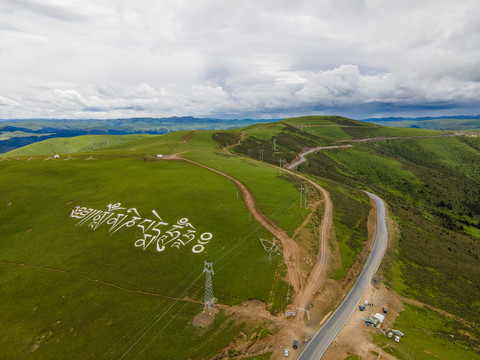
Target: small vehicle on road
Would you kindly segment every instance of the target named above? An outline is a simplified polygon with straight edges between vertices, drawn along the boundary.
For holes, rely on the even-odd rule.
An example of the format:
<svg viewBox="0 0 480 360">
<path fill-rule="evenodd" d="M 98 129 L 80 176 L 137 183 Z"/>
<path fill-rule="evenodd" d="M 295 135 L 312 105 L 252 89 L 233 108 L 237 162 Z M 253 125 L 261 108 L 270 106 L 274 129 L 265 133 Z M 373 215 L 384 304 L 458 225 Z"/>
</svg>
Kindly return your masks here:
<svg viewBox="0 0 480 360">
<path fill-rule="evenodd" d="M 297 349 L 298 347 L 298 342 L 299 341 L 295 340 L 293 342 L 293 349 Z"/>
<path fill-rule="evenodd" d="M 285 357 L 288 357 L 289 355 L 289 349 L 285 349 L 284 354 Z"/>
</svg>

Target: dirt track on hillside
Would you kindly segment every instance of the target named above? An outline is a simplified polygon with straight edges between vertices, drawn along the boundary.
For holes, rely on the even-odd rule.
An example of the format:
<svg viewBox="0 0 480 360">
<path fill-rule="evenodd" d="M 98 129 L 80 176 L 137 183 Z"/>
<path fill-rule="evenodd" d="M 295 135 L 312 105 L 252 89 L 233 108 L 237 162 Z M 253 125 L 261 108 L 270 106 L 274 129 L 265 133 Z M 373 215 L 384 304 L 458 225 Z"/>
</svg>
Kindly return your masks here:
<svg viewBox="0 0 480 360">
<path fill-rule="evenodd" d="M 294 173 L 291 173 L 307 181 L 319 191 L 321 192 L 324 199 L 324 212 L 322 221 L 319 227 L 319 238 L 320 244 L 317 259 L 309 275 L 305 284 L 295 298 L 293 304 L 300 309 L 306 309 L 308 305 L 314 297 L 315 293 L 321 289 L 325 283 L 327 278 L 327 273 L 329 269 L 330 265 L 328 261 L 331 257 L 330 249 L 328 245 L 328 236 L 330 232 L 332 224 L 332 203 L 328 193 L 326 190 L 316 183 L 306 178 Z M 300 321 L 305 317 L 301 316 L 297 316 L 297 321 Z"/>
<path fill-rule="evenodd" d="M 202 164 L 189 159 L 183 158 L 177 154 L 169 157 L 169 160 L 183 160 L 207 169 L 225 177 L 235 183 L 240 190 L 245 203 L 248 209 L 255 219 L 278 239 L 282 242 L 284 258 L 287 268 L 287 278 L 295 291 L 295 296 L 293 302 L 289 307 L 299 311 L 294 323 L 283 318 L 283 313 L 276 321 L 277 324 L 282 323 L 283 330 L 278 334 L 278 343 L 288 343 L 295 339 L 302 339 L 304 332 L 304 321 L 305 323 L 304 311 L 311 303 L 316 293 L 322 289 L 326 282 L 329 268 L 331 255 L 329 245 L 329 236 L 332 225 L 332 203 L 328 193 L 323 187 L 309 179 L 293 172 L 287 171 L 291 174 L 302 179 L 307 182 L 323 195 L 324 210 L 322 221 L 319 227 L 319 249 L 316 260 L 313 267 L 305 281 L 305 275 L 301 268 L 300 250 L 298 244 L 282 229 L 264 214 L 260 210 L 251 192 L 238 180 L 226 174 Z M 273 356 L 280 356 L 278 353 Z M 251 312 L 255 313 L 251 308 Z"/>
<path fill-rule="evenodd" d="M 180 160 L 189 162 L 207 169 L 227 178 L 236 184 L 239 189 L 240 190 L 245 203 L 249 211 L 257 221 L 277 238 L 282 244 L 285 262 L 287 266 L 287 277 L 296 293 L 300 291 L 302 272 L 300 266 L 299 246 L 289 237 L 287 233 L 264 214 L 261 211 L 258 206 L 252 193 L 247 189 L 245 185 L 236 179 L 226 174 L 202 164 L 189 159 L 183 158 L 177 155 L 173 155 L 168 158 L 170 160 Z"/>
<path fill-rule="evenodd" d="M 291 284 L 295 292 L 294 300 L 289 307 L 299 311 L 295 321 L 288 321 L 283 314 L 272 319 L 277 326 L 281 324 L 282 329 L 275 338 L 274 343 L 279 345 L 289 343 L 294 339 L 303 339 L 305 319 L 303 309 L 307 308 L 315 296 L 326 284 L 330 263 L 331 254 L 329 246 L 329 236 L 332 226 L 332 203 L 327 191 L 317 183 L 299 174 L 283 169 L 290 174 L 307 182 L 322 194 L 324 207 L 322 222 L 319 226 L 319 250 L 313 267 L 307 277 L 301 267 L 300 250 L 298 245 L 287 233 L 264 214 L 260 210 L 253 195 L 244 184 L 231 176 L 202 164 L 175 154 L 169 157 L 168 160 L 179 160 L 186 161 L 209 170 L 227 178 L 235 183 L 240 190 L 246 206 L 255 219 L 278 239 L 282 242 L 284 260 L 287 267 L 287 279 Z M 261 315 L 249 307 L 250 309 L 245 313 L 241 311 L 247 318 Z M 281 357 L 282 353 L 274 351 L 274 358 Z M 235 308 L 237 313 L 239 309 Z"/>
</svg>

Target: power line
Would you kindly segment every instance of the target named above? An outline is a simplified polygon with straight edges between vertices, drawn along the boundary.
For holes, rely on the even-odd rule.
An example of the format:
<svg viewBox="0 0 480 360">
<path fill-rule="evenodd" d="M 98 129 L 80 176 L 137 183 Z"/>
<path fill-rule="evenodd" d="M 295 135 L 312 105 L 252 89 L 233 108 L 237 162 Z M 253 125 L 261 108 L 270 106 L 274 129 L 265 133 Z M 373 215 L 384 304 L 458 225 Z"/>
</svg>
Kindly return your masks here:
<svg viewBox="0 0 480 360">
<path fill-rule="evenodd" d="M 243 244 L 263 226 L 258 222 L 256 222 L 252 229 L 242 236 L 237 244 L 228 251 L 224 253 L 221 257 L 217 259 L 217 263 L 228 256 L 228 261 L 221 266 L 217 271 L 221 270 L 243 252 L 250 244 L 249 242 L 246 247 L 235 252 L 233 256 L 228 255 L 236 250 L 239 246 Z M 129 342 L 134 341 L 136 342 L 122 355 L 121 360 L 137 344 L 167 313 L 179 300 L 177 298 L 166 310 L 148 322 L 152 325 L 146 324 L 142 329 L 146 329 L 139 338 L 135 337 Z M 296 195 L 292 194 L 289 198 L 285 199 L 282 203 L 278 205 L 274 211 L 272 211 L 271 216 L 279 215 L 288 212 L 288 206 Z M 150 343 L 145 346 L 137 356 L 137 357 L 152 343 L 154 339 L 158 337 L 165 327 L 178 315 L 179 311 L 176 315 L 172 317 L 168 323 L 161 329 Z M 202 273 L 177 297 L 182 298 L 192 286 L 196 283 L 203 273 Z M 164 304 L 160 303 L 157 307 L 144 317 L 143 321 L 159 306 Z M 193 294 L 194 298 L 201 288 L 200 288 Z M 121 338 L 123 339 L 128 333 Z M 186 302 L 182 308 L 186 306 Z M 195 271 L 198 271 L 199 266 Z M 117 343 L 122 340 L 120 339 Z M 111 351 L 110 349 L 107 353 Z"/>
<path fill-rule="evenodd" d="M 257 230 L 263 227 L 258 221 L 250 233 L 238 242 L 236 246 L 233 247 L 219 258 L 217 262 L 221 260 L 227 256 L 233 251 L 241 245 L 246 242 L 246 240 L 256 233 Z M 291 195 L 290 199 L 284 200 L 284 202 L 273 211 L 272 215 L 276 215 L 279 213 L 286 213 L 287 211 L 286 207 L 293 199 L 295 195 Z M 187 304 L 186 302 L 182 307 L 170 320 L 144 348 L 140 352 L 135 358 L 136 359 L 140 354 L 144 352 L 146 348 L 150 345 L 180 312 Z M 176 301 L 165 311 L 163 315 L 158 318 L 155 322 L 131 347 L 127 352 L 129 351 L 151 330 L 166 313 L 169 310 L 173 307 L 178 300 L 174 300 Z M 220 270 L 230 263 L 233 259 L 240 255 L 246 248 L 245 249 L 238 251 L 232 256 L 229 257 L 227 262 L 223 264 L 220 268 Z M 194 294 L 194 297 L 200 290 L 199 288 Z M 197 281 L 199 277 L 191 285 L 189 288 Z M 248 243 L 247 247 L 251 245 Z M 188 289 L 184 291 L 185 294 Z M 125 356 L 126 352 L 122 357 Z"/>
</svg>

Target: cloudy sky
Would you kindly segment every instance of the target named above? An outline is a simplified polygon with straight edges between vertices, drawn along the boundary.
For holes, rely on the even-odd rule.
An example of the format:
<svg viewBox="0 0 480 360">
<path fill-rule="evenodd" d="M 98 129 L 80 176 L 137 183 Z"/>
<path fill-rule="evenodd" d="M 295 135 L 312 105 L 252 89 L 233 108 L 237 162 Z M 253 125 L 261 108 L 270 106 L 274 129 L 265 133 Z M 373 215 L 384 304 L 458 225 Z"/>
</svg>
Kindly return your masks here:
<svg viewBox="0 0 480 360">
<path fill-rule="evenodd" d="M 279 118 L 288 116 L 314 114 L 335 114 L 359 118 L 388 116 L 475 115 L 480 113 L 480 2 L 476 0 L 244 0 L 236 1 L 208 0 L 0 0 L 0 118 L 97 118 L 186 116 L 236 118 Z"/>
</svg>

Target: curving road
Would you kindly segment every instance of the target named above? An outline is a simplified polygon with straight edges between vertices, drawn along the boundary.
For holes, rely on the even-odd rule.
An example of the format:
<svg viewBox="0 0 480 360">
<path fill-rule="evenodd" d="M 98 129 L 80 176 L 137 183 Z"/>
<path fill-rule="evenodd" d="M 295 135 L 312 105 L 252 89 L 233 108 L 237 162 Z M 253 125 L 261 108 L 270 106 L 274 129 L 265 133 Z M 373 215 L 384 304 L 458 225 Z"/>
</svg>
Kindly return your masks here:
<svg viewBox="0 0 480 360">
<path fill-rule="evenodd" d="M 357 307 L 363 296 L 369 283 L 376 272 L 383 258 L 386 248 L 388 239 L 386 221 L 385 203 L 379 196 L 366 192 L 375 203 L 376 207 L 376 230 L 374 243 L 370 254 L 364 267 L 352 289 L 342 303 L 324 325 L 317 333 L 297 359 L 309 360 L 320 359 Z"/>
<path fill-rule="evenodd" d="M 352 145 L 348 144 L 350 145 L 342 145 L 328 146 L 316 147 L 308 150 L 299 154 L 297 158 L 298 160 L 295 161 L 291 164 L 287 166 L 287 169 L 291 170 L 293 169 L 302 163 L 306 161 L 305 156 L 317 151 L 333 149 L 346 148 L 352 147 Z"/>
</svg>

